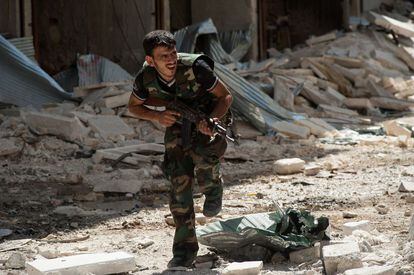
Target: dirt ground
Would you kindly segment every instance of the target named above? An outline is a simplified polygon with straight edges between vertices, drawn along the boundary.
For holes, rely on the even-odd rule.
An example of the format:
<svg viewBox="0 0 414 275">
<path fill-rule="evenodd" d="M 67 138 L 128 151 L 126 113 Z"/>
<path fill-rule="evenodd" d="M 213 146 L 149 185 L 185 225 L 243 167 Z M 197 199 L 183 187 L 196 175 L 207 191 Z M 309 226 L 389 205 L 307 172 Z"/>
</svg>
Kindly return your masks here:
<svg viewBox="0 0 414 275">
<path fill-rule="evenodd" d="M 404 180 L 414 180 L 414 149 L 402 148 L 392 141 L 340 145 L 323 143 L 317 140 L 301 141 L 264 139 L 260 142 L 244 141 L 239 148 L 230 147 L 222 167 L 225 186 L 223 209 L 219 218 L 225 219 L 253 213 L 269 212 L 275 210 L 274 200 L 285 208 L 307 209 L 317 216 L 327 216 L 330 221 L 330 232 L 332 239 L 343 240 L 342 226 L 345 222 L 364 220 L 370 221 L 373 231 L 371 238 L 382 239 L 371 243 L 371 249 L 363 254 L 372 258 L 365 263 L 390 264 L 401 274 L 414 274 L 413 250 L 407 250 L 407 236 L 410 219 L 413 213 L 413 194 L 398 192 L 399 185 Z M 89 174 L 93 171 L 105 171 L 106 164 L 93 164 L 90 158 L 75 158 L 76 145 L 63 142 L 53 137 L 46 137 L 48 146 L 28 146 L 19 157 L 0 159 L 0 228 L 13 229 L 13 234 L 0 241 L 0 250 L 8 245 L 17 249 L 0 252 L 0 274 L 26 274 L 24 269 L 8 269 L 5 265 L 10 255 L 16 251 L 24 255 L 27 261 L 33 260 L 39 253 L 51 257 L 84 253 L 125 251 L 135 255 L 137 269 L 131 274 L 169 274 L 165 267 L 171 256 L 173 228 L 166 223 L 165 218 L 169 213 L 167 192 L 142 192 L 134 195 L 114 193 L 96 194 L 86 201 L 75 199 L 74 193 L 88 194 L 87 187 L 76 180 L 77 176 Z M 315 177 L 302 174 L 279 176 L 273 172 L 274 161 L 281 158 L 298 157 L 309 163 L 317 163 L 323 168 Z M 261 274 L 295 274 L 283 272 L 294 271 L 298 274 L 321 274 L 323 269 L 321 261 L 296 265 L 286 260 L 279 263 L 265 263 Z M 220 254 L 214 270 L 197 269 L 185 274 L 218 274 L 231 260 Z M 77 206 L 85 211 L 74 215 L 60 215 L 53 211 L 59 206 Z M 196 198 L 195 202 L 200 213 L 204 198 Z M 208 253 L 208 247 L 201 246 L 199 256 Z M 355 218 L 343 218 L 346 212 L 354 212 Z M 121 166 L 115 169 L 137 169 L 129 166 Z M 153 241 L 146 246 L 148 239 Z"/>
</svg>

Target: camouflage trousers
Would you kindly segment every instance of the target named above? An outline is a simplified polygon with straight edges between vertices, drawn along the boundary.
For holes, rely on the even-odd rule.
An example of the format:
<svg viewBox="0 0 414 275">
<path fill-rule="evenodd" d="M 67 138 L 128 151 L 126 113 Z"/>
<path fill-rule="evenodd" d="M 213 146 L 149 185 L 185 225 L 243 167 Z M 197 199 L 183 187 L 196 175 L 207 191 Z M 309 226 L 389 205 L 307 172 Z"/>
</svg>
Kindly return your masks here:
<svg viewBox="0 0 414 275">
<path fill-rule="evenodd" d="M 181 144 L 181 132 L 180 127 L 168 127 L 165 136 L 165 145 L 164 172 L 167 178 L 172 183 L 169 206 L 175 223 L 175 232 L 173 246 L 173 257 L 182 261 L 190 261 L 196 257 L 198 249 L 198 243 L 195 231 L 195 218 L 193 198 L 193 190 L 195 178 L 197 180 L 199 191 L 205 195 L 206 199 L 212 199 L 221 198 L 223 193 L 222 180 L 220 170 L 220 160 L 224 154 L 227 147 L 227 143 L 225 139 L 218 135 L 213 138 L 194 131 L 190 148 L 188 145 L 185 150 Z"/>
</svg>

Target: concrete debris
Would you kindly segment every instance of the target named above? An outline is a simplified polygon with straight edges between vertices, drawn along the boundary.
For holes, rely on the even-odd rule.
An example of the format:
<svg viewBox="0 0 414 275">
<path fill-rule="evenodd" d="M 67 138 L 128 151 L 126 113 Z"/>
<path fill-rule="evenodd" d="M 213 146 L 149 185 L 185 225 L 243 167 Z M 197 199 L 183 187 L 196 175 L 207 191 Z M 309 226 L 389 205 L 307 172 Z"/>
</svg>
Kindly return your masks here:
<svg viewBox="0 0 414 275">
<path fill-rule="evenodd" d="M 345 223 L 343 226 L 343 231 L 344 235 L 352 235 L 353 231 L 358 230 L 363 230 L 369 232 L 370 232 L 370 225 L 369 221 L 365 220 L 361 220 L 363 221 L 351 222 Z"/>
<path fill-rule="evenodd" d="M 96 163 L 99 163 L 105 159 L 117 161 L 120 157 L 125 155 L 126 157 L 121 160 L 123 162 L 135 165 L 137 165 L 142 162 L 150 163 L 154 161 L 162 161 L 162 154 L 165 150 L 163 145 L 154 143 L 146 143 L 142 144 L 128 146 L 97 150 L 93 157 L 93 161 Z M 126 154 L 131 154 L 127 157 Z"/>
<path fill-rule="evenodd" d="M 225 275 L 253 275 L 260 274 L 260 272 L 263 267 L 263 262 L 261 261 L 252 261 L 248 262 L 235 262 L 231 263 L 223 270 L 222 274 Z"/>
<path fill-rule="evenodd" d="M 100 253 L 77 255 L 64 257 L 53 259 L 40 259 L 26 263 L 26 268 L 29 275 L 54 274 L 60 274 L 61 272 L 65 272 L 65 274 L 110 274 L 127 272 L 135 270 L 135 261 L 134 256 L 125 252 L 115 252 L 111 253 Z"/>
<path fill-rule="evenodd" d="M 389 209 L 387 206 L 380 204 L 378 205 L 376 205 L 375 208 L 378 212 L 379 214 L 384 215 L 388 213 Z"/>
<path fill-rule="evenodd" d="M 281 159 L 275 162 L 274 163 L 274 170 L 277 174 L 284 175 L 299 173 L 303 171 L 305 167 L 305 161 L 302 160 L 298 158 L 293 158 L 291 159 Z"/>
<path fill-rule="evenodd" d="M 403 180 L 400 184 L 399 189 L 397 189 L 401 192 L 414 192 L 414 181 Z"/>
<path fill-rule="evenodd" d="M 410 130 L 409 130 L 404 127 L 398 125 L 396 121 L 388 121 L 383 123 L 387 135 L 399 137 L 400 136 L 405 136 L 409 138 L 411 138 L 412 134 Z"/>
<path fill-rule="evenodd" d="M 154 244 L 155 242 L 152 240 L 146 237 L 139 237 L 129 240 L 138 246 L 138 248 L 143 249 L 148 247 Z"/>
<path fill-rule="evenodd" d="M 365 267 L 354 269 L 348 270 L 344 272 L 344 275 L 393 275 L 397 274 L 393 266 L 368 266 L 370 267 Z"/>
<path fill-rule="evenodd" d="M 325 270 L 328 275 L 332 275 L 338 273 L 342 273 L 349 269 L 353 269 L 362 267 L 362 264 L 359 245 L 351 242 L 351 243 L 336 244 L 332 245 L 324 246 L 322 249 L 322 253 Z"/>
<path fill-rule="evenodd" d="M 409 239 L 409 240 L 414 241 L 414 216 L 412 216 L 410 225 L 409 230 L 409 235 L 408 233 Z"/>
<path fill-rule="evenodd" d="M 89 125 L 95 132 L 99 134 L 99 136 L 105 140 L 110 141 L 119 141 L 125 139 L 125 137 L 132 137 L 135 135 L 135 131 L 123 121 L 120 117 L 116 116 L 105 115 L 96 116 L 90 117 L 87 121 Z"/>
<path fill-rule="evenodd" d="M 321 170 L 321 166 L 316 164 L 306 164 L 304 168 L 304 174 L 307 176 L 313 176 L 317 175 L 320 171 Z"/>
<path fill-rule="evenodd" d="M 87 136 L 91 129 L 85 127 L 80 120 L 76 117 L 71 117 L 73 118 L 52 114 L 43 113 L 35 112 L 30 112 L 25 115 L 25 120 L 29 127 L 35 132 L 40 135 L 44 135 L 48 134 L 57 136 L 69 141 L 81 141 Z"/>
<path fill-rule="evenodd" d="M 16 269 L 21 269 L 25 267 L 26 257 L 21 253 L 17 252 L 13 252 L 7 260 L 5 264 L 6 269 L 7 268 Z"/>
<path fill-rule="evenodd" d="M 17 141 L 17 139 L 15 138 L 11 138 L 7 139 L 3 138 L 0 138 L 0 157 L 12 155 L 18 153 L 21 149 L 20 147 L 16 145 Z"/>
<path fill-rule="evenodd" d="M 292 252 L 289 255 L 289 259 L 292 263 L 299 264 L 306 262 L 312 262 L 317 260 L 320 259 L 320 247 L 318 246 L 313 246 L 315 247 L 311 247 Z"/>
</svg>

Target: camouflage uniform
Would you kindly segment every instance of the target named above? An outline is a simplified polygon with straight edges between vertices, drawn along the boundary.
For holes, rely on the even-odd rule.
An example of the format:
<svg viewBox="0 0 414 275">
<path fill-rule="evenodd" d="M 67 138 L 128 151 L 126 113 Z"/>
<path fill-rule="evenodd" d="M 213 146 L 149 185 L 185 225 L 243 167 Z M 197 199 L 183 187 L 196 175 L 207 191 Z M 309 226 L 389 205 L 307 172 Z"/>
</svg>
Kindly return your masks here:
<svg viewBox="0 0 414 275">
<path fill-rule="evenodd" d="M 211 137 L 205 135 L 196 130 L 196 125 L 191 125 L 191 143 L 186 145 L 182 143 L 182 127 L 177 123 L 167 128 L 164 139 L 165 143 L 164 173 L 173 186 L 170 195 L 170 208 L 176 227 L 173 248 L 174 259 L 184 265 L 188 265 L 197 255 L 198 245 L 195 230 L 195 216 L 193 204 L 193 184 L 196 178 L 200 190 L 206 196 L 206 200 L 214 200 L 221 197 L 223 191 L 220 170 L 220 159 L 224 155 L 227 145 L 226 141 L 222 136 L 218 135 Z M 217 101 L 214 95 L 202 89 L 196 81 L 192 67 L 193 62 L 198 58 L 202 58 L 213 68 L 214 64 L 212 60 L 205 55 L 179 54 L 176 78 L 176 95 L 172 94 L 162 90 L 157 80 L 157 74 L 153 67 L 145 66 L 141 72 L 143 76 L 143 86 L 148 92 L 150 97 L 168 101 L 172 101 L 175 96 L 192 108 L 197 109 L 207 114 L 211 113 Z"/>
</svg>

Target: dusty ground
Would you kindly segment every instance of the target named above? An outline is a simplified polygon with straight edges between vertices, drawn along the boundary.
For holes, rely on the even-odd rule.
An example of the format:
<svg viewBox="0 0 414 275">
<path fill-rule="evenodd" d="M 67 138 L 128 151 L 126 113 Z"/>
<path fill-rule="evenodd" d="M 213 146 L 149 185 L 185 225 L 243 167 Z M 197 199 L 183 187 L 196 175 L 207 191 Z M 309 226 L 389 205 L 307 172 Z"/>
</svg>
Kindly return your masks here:
<svg viewBox="0 0 414 275">
<path fill-rule="evenodd" d="M 341 227 L 344 222 L 367 219 L 375 230 L 375 236 L 382 236 L 384 243 L 372 246 L 380 264 L 394 264 L 397 270 L 414 272 L 414 263 L 407 260 L 407 250 L 403 251 L 407 236 L 407 232 L 414 205 L 407 196 L 413 196 L 398 191 L 400 181 L 414 178 L 414 150 L 401 148 L 392 143 L 380 142 L 373 145 L 344 145 L 324 144 L 317 141 L 265 141 L 259 142 L 245 141 L 240 148 L 228 150 L 233 159 L 223 162 L 223 173 L 225 181 L 224 203 L 221 219 L 248 214 L 275 210 L 274 200 L 284 207 L 307 209 L 317 216 L 324 215 L 330 218 L 331 236 L 335 239 L 343 239 Z M 15 245 L 15 240 L 31 239 L 16 250 L 0 252 L 0 263 L 5 263 L 12 252 L 19 251 L 29 262 L 39 253 L 60 256 L 80 253 L 126 251 L 136 255 L 137 270 L 132 274 L 167 274 L 166 265 L 171 256 L 173 228 L 165 223 L 165 217 L 168 213 L 167 194 L 150 192 L 137 194 L 132 197 L 121 194 L 107 194 L 93 198 L 88 203 L 74 199 L 73 192 L 88 193 L 87 187 L 76 181 L 76 175 L 85 175 L 95 170 L 100 171 L 105 170 L 105 165 L 94 165 L 89 158 L 73 158 L 76 145 L 62 142 L 50 136 L 51 141 L 42 143 L 54 148 L 45 148 L 39 145 L 27 147 L 19 157 L 0 159 L 0 228 L 10 228 L 15 232 L 4 239 L 0 246 Z M 315 162 L 324 167 L 317 176 L 307 176 L 301 174 L 286 176 L 277 176 L 272 170 L 274 160 L 285 157 L 299 157 L 309 162 Z M 278 271 L 302 270 L 313 270 L 317 275 L 322 269 L 321 262 L 299 265 L 295 265 L 286 260 L 279 264 L 266 263 L 261 274 L 279 274 Z M 56 214 L 52 211 L 60 205 L 75 205 L 94 212 L 71 217 Z M 229 259 L 221 257 L 218 268 L 212 271 L 194 270 L 192 274 L 215 274 L 224 268 Z M 0 274 L 25 274 L 24 270 L 10 270 L 0 264 Z M 153 240 L 153 244 L 144 248 L 138 244 L 147 238 Z M 357 218 L 345 219 L 342 214 L 347 211 L 357 214 Z M 385 214 L 380 214 L 377 209 L 380 204 L 386 209 Z M 203 198 L 196 198 L 196 204 L 202 206 Z M 202 247 L 199 255 L 209 252 L 206 247 Z M 122 166 L 118 169 L 132 169 Z"/>
</svg>

